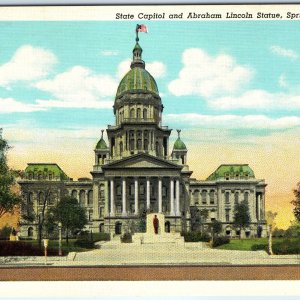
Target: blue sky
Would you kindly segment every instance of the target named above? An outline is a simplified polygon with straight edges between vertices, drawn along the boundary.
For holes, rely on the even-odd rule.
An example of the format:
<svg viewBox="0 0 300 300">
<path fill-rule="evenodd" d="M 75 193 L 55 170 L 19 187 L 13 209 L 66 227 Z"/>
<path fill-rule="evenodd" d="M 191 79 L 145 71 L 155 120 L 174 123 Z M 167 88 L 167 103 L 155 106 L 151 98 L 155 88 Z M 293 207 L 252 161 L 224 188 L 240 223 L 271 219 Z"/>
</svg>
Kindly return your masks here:
<svg viewBox="0 0 300 300">
<path fill-rule="evenodd" d="M 274 22 L 249 21 L 245 22 L 156 22 L 147 22 L 149 34 L 140 34 L 140 43 L 144 50 L 143 57 L 148 65 L 154 62 L 160 63 L 150 70 L 156 78 L 165 108 L 165 119 L 171 127 L 176 126 L 179 112 L 181 113 L 180 124 L 183 128 L 197 127 L 212 128 L 236 128 L 239 123 L 242 127 L 236 134 L 246 134 L 254 131 L 258 134 L 263 130 L 264 134 L 299 126 L 300 99 L 298 78 L 300 74 L 299 61 L 300 45 L 298 41 L 299 23 L 286 21 Z M 134 30 L 135 22 L 0 22 L 0 124 L 4 127 L 9 124 L 31 124 L 43 128 L 70 128 L 85 126 L 100 127 L 114 122 L 111 107 L 117 84 L 122 76 L 117 76 L 118 69 L 126 70 L 130 67 L 123 62 L 131 58 L 131 51 L 134 45 Z M 62 78 L 53 79 L 63 73 L 64 84 L 71 86 L 75 75 L 79 82 L 83 78 L 87 80 L 90 87 L 74 85 L 73 90 L 78 96 L 82 93 L 82 105 L 72 105 L 74 95 L 69 91 L 64 91 L 64 85 L 58 86 Z M 85 97 L 91 97 L 90 106 L 84 107 Z M 68 107 L 62 107 L 62 101 L 69 100 L 62 97 L 70 97 Z M 180 72 L 184 72 L 191 77 L 179 78 Z M 51 100 L 60 101 L 59 105 L 46 103 Z M 30 68 L 34 69 L 23 76 L 19 74 Z M 195 79 L 186 90 L 185 85 Z M 207 83 L 212 84 L 211 88 L 207 90 Z M 183 61 L 184 54 L 187 61 L 184 66 Z M 223 117 L 231 115 L 228 120 Z M 98 102 L 98 107 L 92 104 Z M 13 99 L 9 103 L 6 99 Z"/>
</svg>

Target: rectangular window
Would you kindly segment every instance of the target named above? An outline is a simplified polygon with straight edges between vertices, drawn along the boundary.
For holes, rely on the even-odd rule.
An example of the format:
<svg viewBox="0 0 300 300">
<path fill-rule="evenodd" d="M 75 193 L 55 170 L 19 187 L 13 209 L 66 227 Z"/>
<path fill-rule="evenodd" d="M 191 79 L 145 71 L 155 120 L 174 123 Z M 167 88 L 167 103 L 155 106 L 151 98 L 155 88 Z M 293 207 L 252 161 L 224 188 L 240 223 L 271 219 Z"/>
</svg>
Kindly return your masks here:
<svg viewBox="0 0 300 300">
<path fill-rule="evenodd" d="M 228 209 L 226 209 L 225 218 L 226 218 L 226 222 L 230 222 L 230 210 Z"/>
<path fill-rule="evenodd" d="M 229 192 L 226 192 L 225 195 L 225 203 L 228 204 L 229 204 Z"/>
</svg>

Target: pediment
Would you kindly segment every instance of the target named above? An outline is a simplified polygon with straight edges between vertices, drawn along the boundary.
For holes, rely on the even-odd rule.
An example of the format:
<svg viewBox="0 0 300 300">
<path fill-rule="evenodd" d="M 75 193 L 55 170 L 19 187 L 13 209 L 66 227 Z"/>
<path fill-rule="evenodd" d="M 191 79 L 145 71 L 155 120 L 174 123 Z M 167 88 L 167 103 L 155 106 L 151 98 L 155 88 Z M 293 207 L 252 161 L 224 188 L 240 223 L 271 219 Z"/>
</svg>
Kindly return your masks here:
<svg viewBox="0 0 300 300">
<path fill-rule="evenodd" d="M 125 168 L 149 169 L 157 169 L 161 168 L 162 169 L 181 169 L 182 167 L 174 163 L 146 154 L 142 153 L 143 154 L 139 154 L 114 162 L 113 162 L 103 167 L 104 169 L 109 168 L 118 168 L 116 169 Z"/>
</svg>

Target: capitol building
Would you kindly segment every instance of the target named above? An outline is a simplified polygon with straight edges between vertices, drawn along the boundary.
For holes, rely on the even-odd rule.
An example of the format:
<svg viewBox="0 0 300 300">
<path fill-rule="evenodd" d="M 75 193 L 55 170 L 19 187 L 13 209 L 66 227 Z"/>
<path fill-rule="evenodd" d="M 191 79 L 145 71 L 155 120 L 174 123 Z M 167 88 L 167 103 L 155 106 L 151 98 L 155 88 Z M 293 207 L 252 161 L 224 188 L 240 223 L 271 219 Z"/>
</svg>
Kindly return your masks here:
<svg viewBox="0 0 300 300">
<path fill-rule="evenodd" d="M 95 160 L 91 172 L 92 178 L 80 178 L 74 182 L 56 163 L 28 163 L 24 178 L 19 181 L 24 202 L 21 218 L 21 236 L 36 238 L 38 233 L 38 220 L 41 215 L 45 196 L 48 200 L 47 207 L 55 205 L 60 198 L 63 190 L 76 199 L 85 207 L 89 222 L 86 228 L 95 232 L 123 233 L 133 224 L 138 224 L 142 211 L 163 214 L 165 223 L 163 227 L 165 232 L 179 232 L 183 230 L 192 230 L 192 216 L 195 211 L 207 210 L 207 216 L 202 222 L 207 228 L 213 220 L 221 221 L 224 235 L 235 237 L 239 235 L 239 229 L 233 226 L 234 210 L 235 204 L 245 200 L 248 204 L 251 222 L 244 232 L 245 237 L 253 237 L 257 235 L 259 226 L 263 229 L 262 234 L 266 235 L 265 220 L 265 180 L 256 179 L 254 172 L 248 164 L 221 164 L 207 179 L 199 180 L 192 177 L 192 172 L 188 164 L 188 149 L 184 141 L 184 134 L 177 130 L 178 137 L 174 144 L 170 144 L 169 140 L 172 129 L 163 124 L 163 105 L 155 79 L 146 69 L 146 65 L 142 58 L 142 49 L 137 39 L 133 52 L 133 58 L 128 72 L 120 82 L 116 94 L 113 109 L 115 124 L 107 127 L 105 136 L 104 130 L 94 149 Z M 24 217 L 31 209 L 34 214 L 34 220 L 29 221 Z"/>
</svg>

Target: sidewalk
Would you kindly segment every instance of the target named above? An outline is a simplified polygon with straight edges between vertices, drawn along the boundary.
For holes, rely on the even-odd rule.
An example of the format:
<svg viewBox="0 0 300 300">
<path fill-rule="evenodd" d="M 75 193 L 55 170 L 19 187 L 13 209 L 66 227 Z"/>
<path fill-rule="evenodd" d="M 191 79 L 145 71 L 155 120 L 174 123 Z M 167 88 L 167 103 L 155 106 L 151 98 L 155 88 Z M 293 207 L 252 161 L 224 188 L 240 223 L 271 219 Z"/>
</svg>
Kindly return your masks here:
<svg viewBox="0 0 300 300">
<path fill-rule="evenodd" d="M 121 243 L 119 238 L 115 238 L 111 241 L 98 243 L 99 249 L 97 249 L 85 252 L 71 253 L 66 257 L 48 257 L 46 265 L 45 257 L 0 257 L 0 267 L 26 266 L 118 266 L 173 265 L 194 266 L 209 265 L 300 265 L 300 255 L 275 255 L 269 256 L 265 251 L 248 251 L 226 250 L 210 249 L 206 243 L 166 243 L 142 244 L 137 242 L 133 243 Z"/>
</svg>

